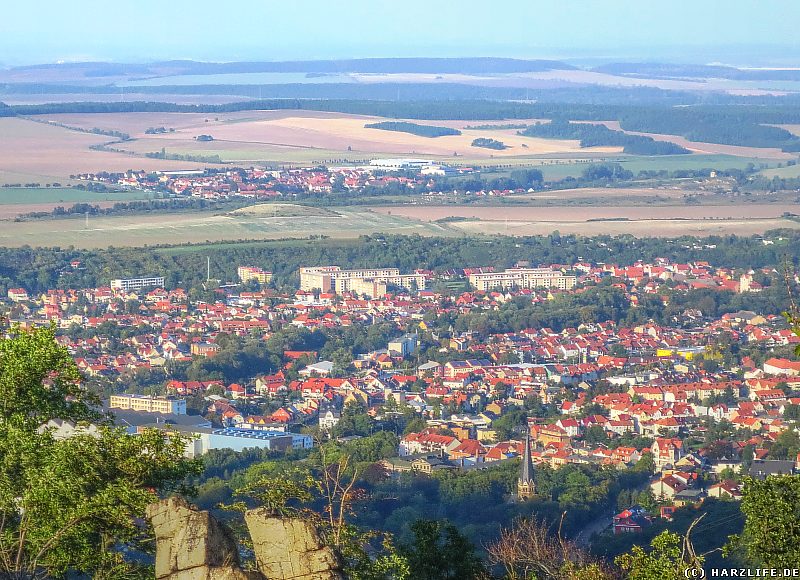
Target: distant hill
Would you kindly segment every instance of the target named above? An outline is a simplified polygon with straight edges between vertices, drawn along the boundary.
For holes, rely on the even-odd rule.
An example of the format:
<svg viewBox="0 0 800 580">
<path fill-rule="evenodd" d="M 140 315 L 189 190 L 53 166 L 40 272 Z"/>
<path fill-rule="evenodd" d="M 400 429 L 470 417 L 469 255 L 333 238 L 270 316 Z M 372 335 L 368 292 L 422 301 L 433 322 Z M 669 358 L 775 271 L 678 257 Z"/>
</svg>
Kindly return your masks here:
<svg viewBox="0 0 800 580">
<path fill-rule="evenodd" d="M 592 71 L 615 75 L 635 76 L 653 78 L 716 78 L 736 80 L 800 80 L 800 70 L 788 69 L 741 69 L 733 67 L 718 65 L 705 65 L 658 63 L 611 63 L 593 68 Z"/>
<path fill-rule="evenodd" d="M 105 63 L 68 63 L 17 67 L 11 70 L 31 70 L 44 71 L 51 67 L 60 71 L 71 70 L 85 77 L 103 77 L 137 75 L 161 76 L 187 74 L 197 75 L 247 73 L 315 73 L 319 74 L 348 73 L 415 73 L 438 74 L 456 73 L 460 74 L 537 72 L 551 70 L 574 70 L 575 67 L 559 61 L 484 57 L 466 58 L 381 58 L 334 60 L 255 62 L 237 62 L 219 63 L 176 60 L 145 64 Z"/>
</svg>

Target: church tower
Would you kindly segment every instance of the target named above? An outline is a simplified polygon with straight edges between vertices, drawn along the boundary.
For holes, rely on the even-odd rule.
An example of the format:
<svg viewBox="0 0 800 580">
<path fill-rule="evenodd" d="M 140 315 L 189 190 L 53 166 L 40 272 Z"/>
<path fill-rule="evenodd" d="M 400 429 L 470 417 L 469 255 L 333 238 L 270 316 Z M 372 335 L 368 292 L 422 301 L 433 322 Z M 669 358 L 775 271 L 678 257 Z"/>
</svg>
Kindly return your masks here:
<svg viewBox="0 0 800 580">
<path fill-rule="evenodd" d="M 753 279 L 751 275 L 747 274 L 740 275 L 738 290 L 739 293 L 745 293 L 751 291 L 751 286 Z"/>
<path fill-rule="evenodd" d="M 535 496 L 534 468 L 531 456 L 530 434 L 526 435 L 524 453 L 521 465 L 521 471 L 517 486 L 517 495 L 520 500 L 524 500 Z"/>
</svg>

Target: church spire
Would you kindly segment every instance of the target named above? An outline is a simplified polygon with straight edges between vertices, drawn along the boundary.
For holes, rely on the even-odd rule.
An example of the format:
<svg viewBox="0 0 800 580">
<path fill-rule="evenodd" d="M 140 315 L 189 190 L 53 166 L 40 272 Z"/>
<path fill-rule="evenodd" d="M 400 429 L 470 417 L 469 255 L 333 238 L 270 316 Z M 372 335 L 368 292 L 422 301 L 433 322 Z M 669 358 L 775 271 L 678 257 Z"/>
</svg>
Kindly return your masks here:
<svg viewBox="0 0 800 580">
<path fill-rule="evenodd" d="M 534 467 L 531 457 L 531 446 L 529 432 L 526 436 L 524 451 L 521 466 L 521 471 L 517 487 L 517 495 L 519 499 L 526 499 L 535 495 Z"/>
</svg>

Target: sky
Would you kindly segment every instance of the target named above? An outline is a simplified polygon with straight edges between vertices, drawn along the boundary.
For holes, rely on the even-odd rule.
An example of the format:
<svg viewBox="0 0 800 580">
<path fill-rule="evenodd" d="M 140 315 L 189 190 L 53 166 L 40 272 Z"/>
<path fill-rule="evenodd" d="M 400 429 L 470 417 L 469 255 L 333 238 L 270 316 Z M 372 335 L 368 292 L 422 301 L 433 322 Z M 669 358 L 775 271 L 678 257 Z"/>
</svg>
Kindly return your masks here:
<svg viewBox="0 0 800 580">
<path fill-rule="evenodd" d="M 293 0 L 278 2 L 268 0 L 31 0 L 7 2 L 0 20 L 0 63 L 10 65 L 89 60 L 140 62 L 182 58 L 207 61 L 328 59 L 382 56 L 498 56 L 524 58 L 613 57 L 652 60 L 675 54 L 702 62 L 758 65 L 742 60 L 765 58 L 790 61 L 800 54 L 800 42 L 795 30 L 800 19 L 800 0 L 399 0 Z"/>
</svg>

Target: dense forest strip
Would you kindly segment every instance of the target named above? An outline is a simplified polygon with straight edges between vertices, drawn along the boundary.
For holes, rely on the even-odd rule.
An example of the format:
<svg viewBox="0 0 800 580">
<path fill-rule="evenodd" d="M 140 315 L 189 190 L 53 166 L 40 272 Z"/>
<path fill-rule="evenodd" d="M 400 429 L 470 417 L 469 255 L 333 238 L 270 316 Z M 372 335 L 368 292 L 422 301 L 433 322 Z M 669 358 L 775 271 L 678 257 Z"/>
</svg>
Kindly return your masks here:
<svg viewBox="0 0 800 580">
<path fill-rule="evenodd" d="M 674 143 L 655 140 L 649 137 L 633 135 L 629 135 L 621 131 L 614 131 L 605 126 L 588 123 L 574 123 L 562 120 L 558 120 L 550 123 L 541 123 L 529 126 L 524 130 L 520 132 L 521 135 L 559 139 L 565 139 L 580 140 L 580 147 L 621 146 L 624 153 L 640 155 L 666 155 L 689 154 L 690 151 Z"/>
<path fill-rule="evenodd" d="M 107 285 L 110 278 L 130 277 L 152 272 L 165 276 L 167 287 L 200 287 L 206 280 L 206 257 L 210 258 L 212 271 L 222 280 L 235 280 L 237 264 L 253 264 L 273 271 L 275 284 L 298 286 L 298 267 L 322 264 L 347 264 L 353 267 L 396 267 L 405 273 L 420 268 L 442 271 L 456 268 L 490 266 L 500 269 L 510 267 L 520 260 L 528 260 L 535 264 L 570 264 L 582 259 L 586 261 L 627 264 L 664 257 L 679 263 L 701 260 L 736 268 L 781 268 L 787 259 L 796 267 L 800 264 L 800 256 L 790 250 L 800 245 L 800 231 L 781 231 L 782 242 L 764 246 L 761 236 L 712 236 L 700 240 L 689 236 L 675 239 L 639 239 L 624 235 L 584 237 L 573 235 L 506 237 L 425 238 L 416 236 L 363 236 L 356 241 L 320 240 L 298 240 L 286 241 L 173 246 L 154 251 L 150 248 L 109 248 L 105 250 L 82 250 L 67 248 L 0 248 L 0 292 L 5 294 L 9 288 L 20 287 L 36 293 L 55 288 L 85 288 Z M 81 269 L 70 267 L 72 260 L 81 260 Z"/>
<path fill-rule="evenodd" d="M 691 141 L 754 147 L 776 147 L 788 152 L 800 151 L 800 138 L 786 130 L 768 124 L 794 123 L 800 116 L 800 111 L 792 107 L 781 111 L 770 109 L 761 110 L 750 108 L 740 110 L 736 107 L 715 108 L 703 107 L 679 107 L 657 111 L 632 108 L 623 112 L 618 119 L 622 128 L 626 130 L 649 133 L 680 135 Z"/>
<path fill-rule="evenodd" d="M 461 135 L 461 131 L 446 127 L 427 125 L 423 125 L 407 122 L 378 122 L 376 123 L 365 124 L 365 128 L 377 129 L 389 131 L 402 132 L 424 137 L 433 138 L 444 136 Z"/>
</svg>

